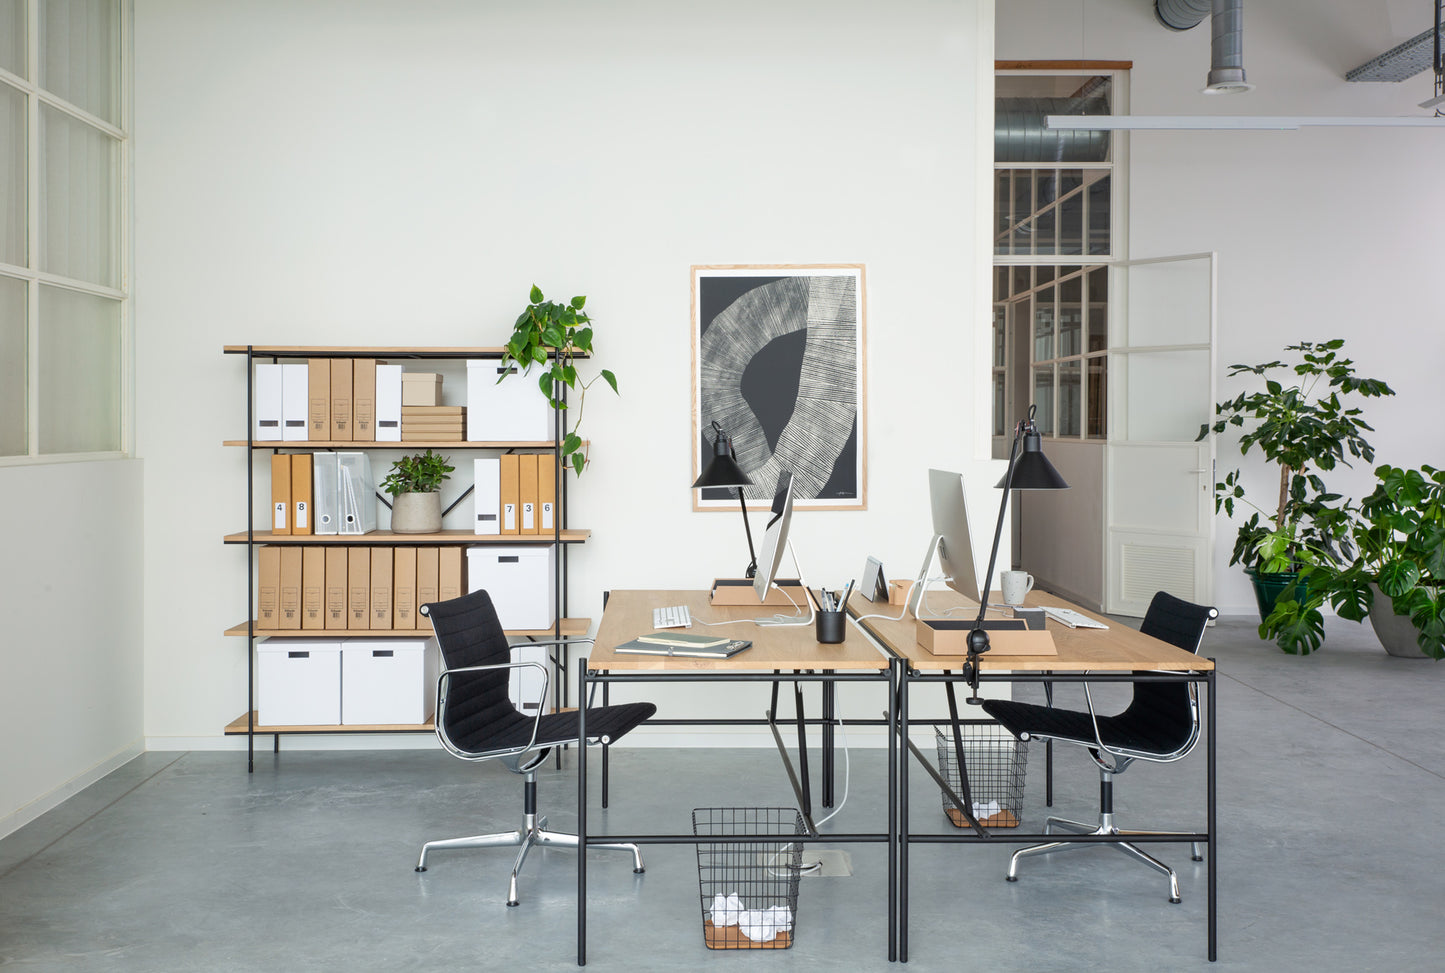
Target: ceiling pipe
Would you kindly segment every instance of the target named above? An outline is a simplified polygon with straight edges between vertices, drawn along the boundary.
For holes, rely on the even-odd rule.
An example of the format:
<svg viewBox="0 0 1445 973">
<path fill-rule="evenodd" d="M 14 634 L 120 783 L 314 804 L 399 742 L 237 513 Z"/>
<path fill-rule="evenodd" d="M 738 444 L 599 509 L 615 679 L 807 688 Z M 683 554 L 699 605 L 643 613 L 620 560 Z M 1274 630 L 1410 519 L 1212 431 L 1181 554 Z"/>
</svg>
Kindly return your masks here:
<svg viewBox="0 0 1445 973">
<path fill-rule="evenodd" d="M 1243 20 L 1242 8 L 1244 0 L 1155 0 L 1156 17 L 1167 28 L 1178 31 L 1189 30 L 1201 23 L 1206 15 L 1211 16 L 1212 31 L 1211 62 L 1205 93 L 1237 93 L 1251 90 L 1252 86 L 1246 81 L 1242 50 Z"/>
</svg>

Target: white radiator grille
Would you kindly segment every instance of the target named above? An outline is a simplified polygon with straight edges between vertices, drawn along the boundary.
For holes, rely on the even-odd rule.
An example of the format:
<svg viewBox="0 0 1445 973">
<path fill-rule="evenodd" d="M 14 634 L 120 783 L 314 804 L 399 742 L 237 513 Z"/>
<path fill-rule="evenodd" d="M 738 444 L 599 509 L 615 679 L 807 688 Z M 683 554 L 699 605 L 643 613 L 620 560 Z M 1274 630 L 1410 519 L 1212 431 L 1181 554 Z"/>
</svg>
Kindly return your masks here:
<svg viewBox="0 0 1445 973">
<path fill-rule="evenodd" d="M 1184 547 L 1165 547 L 1124 544 L 1121 548 L 1121 595 L 1124 602 L 1147 603 L 1157 591 L 1163 590 L 1177 597 L 1192 601 L 1197 600 L 1194 550 Z"/>
</svg>

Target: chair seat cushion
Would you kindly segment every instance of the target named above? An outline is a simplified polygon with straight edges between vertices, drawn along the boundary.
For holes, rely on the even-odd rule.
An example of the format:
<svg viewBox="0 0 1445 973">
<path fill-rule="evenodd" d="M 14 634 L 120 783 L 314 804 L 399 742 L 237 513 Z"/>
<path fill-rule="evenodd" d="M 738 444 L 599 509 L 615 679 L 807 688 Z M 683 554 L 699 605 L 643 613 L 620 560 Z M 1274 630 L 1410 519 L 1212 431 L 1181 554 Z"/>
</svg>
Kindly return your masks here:
<svg viewBox="0 0 1445 973">
<path fill-rule="evenodd" d="M 1051 738 L 1092 747 L 1097 745 L 1092 721 L 1088 713 L 1014 701 L 984 700 L 983 708 L 1016 736 L 1024 735 Z M 1107 747 L 1123 750 L 1162 754 L 1173 753 L 1188 741 L 1191 726 L 1171 720 L 1140 719 L 1127 713 L 1119 716 L 1099 716 L 1098 721 L 1100 738 Z"/>
<path fill-rule="evenodd" d="M 468 732 L 452 737 L 452 742 L 465 752 L 477 753 L 526 747 L 532 735 L 533 719 L 513 711 L 510 715 L 483 726 L 470 727 Z M 615 741 L 655 714 L 657 708 L 653 703 L 639 702 L 591 708 L 587 710 L 587 734 L 590 740 L 605 736 L 611 741 Z M 579 714 L 576 710 L 543 715 L 538 722 L 535 749 L 578 741 Z"/>
</svg>

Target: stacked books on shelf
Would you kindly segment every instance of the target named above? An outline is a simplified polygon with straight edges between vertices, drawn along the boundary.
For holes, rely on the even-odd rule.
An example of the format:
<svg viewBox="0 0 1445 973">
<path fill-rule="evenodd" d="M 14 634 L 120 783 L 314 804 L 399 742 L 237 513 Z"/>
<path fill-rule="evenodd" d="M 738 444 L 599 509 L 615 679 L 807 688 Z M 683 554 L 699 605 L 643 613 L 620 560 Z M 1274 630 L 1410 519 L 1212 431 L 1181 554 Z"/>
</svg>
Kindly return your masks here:
<svg viewBox="0 0 1445 973">
<path fill-rule="evenodd" d="M 412 406 L 402 405 L 402 441 L 464 441 L 466 427 L 465 406 Z"/>
</svg>

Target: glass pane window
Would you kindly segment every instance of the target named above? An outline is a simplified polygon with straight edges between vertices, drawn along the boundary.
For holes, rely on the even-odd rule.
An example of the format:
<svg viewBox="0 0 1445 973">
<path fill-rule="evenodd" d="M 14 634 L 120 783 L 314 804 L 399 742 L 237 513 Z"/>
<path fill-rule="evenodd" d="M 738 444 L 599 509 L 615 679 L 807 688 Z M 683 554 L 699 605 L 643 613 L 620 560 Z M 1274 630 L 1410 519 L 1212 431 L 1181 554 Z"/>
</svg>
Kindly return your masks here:
<svg viewBox="0 0 1445 973">
<path fill-rule="evenodd" d="M 1054 359 L 1054 338 L 1055 312 L 1053 295 L 1054 289 L 1050 287 L 1039 291 L 1034 300 L 1034 332 L 1033 358 L 1036 362 Z"/>
<path fill-rule="evenodd" d="M 0 456 L 26 455 L 27 451 L 28 422 L 27 369 L 27 283 L 22 279 L 0 276 Z"/>
<path fill-rule="evenodd" d="M 1086 436 L 1090 439 L 1105 439 L 1107 435 L 1107 356 L 1097 356 L 1085 359 L 1087 379 Z"/>
<path fill-rule="evenodd" d="M 1110 235 L 1111 227 L 1110 214 L 1111 192 L 1111 178 L 1105 175 L 1088 188 L 1088 253 L 1092 255 L 1107 255 L 1111 253 L 1111 242 Z"/>
<path fill-rule="evenodd" d="M 1092 352 L 1106 351 L 1108 345 L 1108 268 L 1101 267 L 1089 272 L 1087 276 L 1087 351 Z"/>
<path fill-rule="evenodd" d="M 108 135 L 48 106 L 42 106 L 41 117 L 42 170 L 41 175 L 42 216 L 40 238 L 41 269 L 47 272 L 110 287 L 118 287 L 118 196 L 116 184 L 117 143 Z"/>
<path fill-rule="evenodd" d="M 0 0 L 0 67 L 22 77 L 28 77 L 26 66 L 26 17 L 27 3 L 23 0 Z"/>
<path fill-rule="evenodd" d="M 1036 366 L 1033 370 L 1033 402 L 1037 409 L 1035 419 L 1039 432 L 1043 435 L 1054 435 L 1054 365 Z"/>
<path fill-rule="evenodd" d="M 120 16 L 118 0 L 43 0 L 40 13 L 40 81 L 41 87 L 93 115 L 113 124 L 119 124 Z"/>
<path fill-rule="evenodd" d="M 1080 437 L 1082 428 L 1082 393 L 1081 382 L 1082 378 L 1081 361 L 1075 360 L 1061 363 L 1058 367 L 1058 424 L 1057 435 L 1061 437 Z"/>
<path fill-rule="evenodd" d="M 27 193 L 28 146 L 25 95 L 0 82 L 0 262 L 21 266 L 26 265 Z"/>
<path fill-rule="evenodd" d="M 39 407 L 39 452 L 49 454 L 119 450 L 121 446 L 121 305 L 118 301 L 51 286 L 40 287 Z"/>
<path fill-rule="evenodd" d="M 1079 274 L 1065 278 L 1059 285 L 1060 301 L 1058 311 L 1058 357 L 1063 358 L 1080 354 L 1082 350 L 1082 309 L 1081 305 L 1082 287 L 1082 278 Z M 1068 270 L 1076 268 L 1064 268 Z"/>
</svg>

